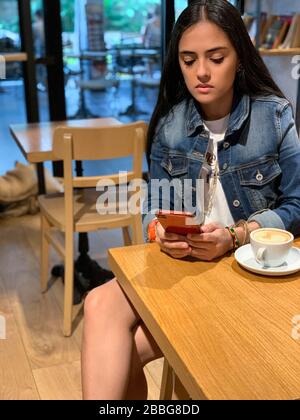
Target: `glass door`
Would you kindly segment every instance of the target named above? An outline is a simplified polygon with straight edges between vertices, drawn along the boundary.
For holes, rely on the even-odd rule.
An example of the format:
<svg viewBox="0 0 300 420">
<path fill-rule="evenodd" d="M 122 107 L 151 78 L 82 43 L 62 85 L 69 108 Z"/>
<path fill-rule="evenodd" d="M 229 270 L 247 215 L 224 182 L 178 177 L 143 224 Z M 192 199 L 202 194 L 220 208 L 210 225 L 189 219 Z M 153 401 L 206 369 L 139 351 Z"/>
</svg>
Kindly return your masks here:
<svg viewBox="0 0 300 420">
<path fill-rule="evenodd" d="M 17 0 L 0 0 L 0 53 L 3 72 L 1 70 L 0 81 L 0 102 L 6 105 L 1 107 L 0 122 L 0 176 L 2 176 L 5 172 L 14 168 L 16 160 L 26 163 L 24 158 L 12 139 L 8 127 L 11 123 L 21 123 L 26 122 L 26 116 L 23 75 L 22 60 L 26 58 L 20 55 L 21 49 L 20 31 L 18 9 L 18 4 Z M 11 56 L 14 55 L 15 59 Z"/>
<path fill-rule="evenodd" d="M 141 119 L 149 120 L 156 101 L 161 71 L 161 43 L 160 0 L 129 0 L 125 2 L 121 0 L 77 0 L 73 1 L 61 0 L 61 9 L 63 24 L 64 59 L 66 83 L 65 87 L 68 117 L 82 118 L 98 116 L 103 117 L 114 116 L 125 122 Z"/>
<path fill-rule="evenodd" d="M 183 10 L 187 7 L 188 3 L 188 0 L 174 0 L 175 2 L 175 17 L 176 21 L 177 19 Z"/>
</svg>

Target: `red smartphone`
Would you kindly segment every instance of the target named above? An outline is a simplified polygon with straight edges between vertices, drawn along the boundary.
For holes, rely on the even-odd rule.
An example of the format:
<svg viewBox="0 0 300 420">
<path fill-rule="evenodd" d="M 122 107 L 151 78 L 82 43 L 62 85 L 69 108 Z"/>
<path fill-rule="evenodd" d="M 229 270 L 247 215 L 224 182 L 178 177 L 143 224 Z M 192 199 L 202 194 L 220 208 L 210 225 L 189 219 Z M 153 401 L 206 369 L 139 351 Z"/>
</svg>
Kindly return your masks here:
<svg viewBox="0 0 300 420">
<path fill-rule="evenodd" d="M 175 211 L 167 211 L 161 210 L 155 213 L 158 220 L 161 224 L 167 233 L 173 233 L 181 235 L 194 234 L 201 233 L 201 225 L 193 224 L 193 219 L 196 217 L 192 213 Z"/>
</svg>

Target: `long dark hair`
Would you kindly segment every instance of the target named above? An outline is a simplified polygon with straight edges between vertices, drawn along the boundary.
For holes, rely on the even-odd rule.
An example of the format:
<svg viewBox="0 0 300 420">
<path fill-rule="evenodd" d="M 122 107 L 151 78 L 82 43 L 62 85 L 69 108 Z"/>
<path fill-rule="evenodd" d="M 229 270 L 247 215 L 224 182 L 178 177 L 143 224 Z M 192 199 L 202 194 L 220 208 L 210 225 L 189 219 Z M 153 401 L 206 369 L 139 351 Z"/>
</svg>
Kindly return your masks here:
<svg viewBox="0 0 300 420">
<path fill-rule="evenodd" d="M 284 98 L 284 95 L 273 80 L 264 62 L 253 44 L 240 15 L 237 9 L 225 0 L 202 0 L 193 3 L 184 10 L 179 17 L 173 29 L 163 70 L 160 85 L 158 99 L 149 124 L 147 143 L 147 155 L 149 163 L 152 142 L 159 119 L 168 114 L 172 107 L 187 98 L 192 98 L 185 84 L 179 64 L 178 53 L 179 42 L 184 32 L 193 25 L 203 20 L 209 21 L 220 27 L 227 35 L 236 51 L 240 63 L 242 67 L 242 71 L 237 74 L 235 82 L 235 92 L 241 95 L 246 94 L 255 96 L 260 95 L 274 95 Z"/>
</svg>

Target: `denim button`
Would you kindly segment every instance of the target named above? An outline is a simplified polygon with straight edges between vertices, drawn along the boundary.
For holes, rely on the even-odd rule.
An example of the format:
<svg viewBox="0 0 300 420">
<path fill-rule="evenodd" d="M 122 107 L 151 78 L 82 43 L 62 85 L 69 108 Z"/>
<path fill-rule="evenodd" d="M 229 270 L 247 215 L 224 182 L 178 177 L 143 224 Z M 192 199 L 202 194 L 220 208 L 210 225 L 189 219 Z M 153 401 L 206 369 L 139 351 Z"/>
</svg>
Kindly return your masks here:
<svg viewBox="0 0 300 420">
<path fill-rule="evenodd" d="M 261 181 L 263 180 L 263 175 L 260 173 L 259 172 L 256 176 L 256 180 L 260 182 Z"/>
<path fill-rule="evenodd" d="M 228 149 L 230 145 L 228 142 L 224 142 L 223 147 L 224 149 Z"/>
<path fill-rule="evenodd" d="M 239 207 L 240 205 L 240 201 L 238 200 L 234 200 L 233 203 L 234 208 L 235 207 Z"/>
<path fill-rule="evenodd" d="M 225 170 L 227 169 L 228 165 L 227 163 L 224 163 L 222 169 Z"/>
</svg>

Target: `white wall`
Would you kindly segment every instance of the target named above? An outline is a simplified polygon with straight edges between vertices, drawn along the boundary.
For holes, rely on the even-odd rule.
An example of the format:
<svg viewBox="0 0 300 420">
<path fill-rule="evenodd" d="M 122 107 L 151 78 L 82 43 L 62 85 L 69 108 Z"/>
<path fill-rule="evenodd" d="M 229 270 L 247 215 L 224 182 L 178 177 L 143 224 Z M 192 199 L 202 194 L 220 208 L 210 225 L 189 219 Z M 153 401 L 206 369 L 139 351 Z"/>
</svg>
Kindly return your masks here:
<svg viewBox="0 0 300 420">
<path fill-rule="evenodd" d="M 298 80 L 292 79 L 292 70 L 295 65 L 291 63 L 292 56 L 264 56 L 263 58 L 266 64 L 269 69 L 272 76 L 275 81 L 293 105 L 296 110 L 296 105 L 298 84 Z"/>
<path fill-rule="evenodd" d="M 292 70 L 295 64 L 291 64 L 292 56 L 264 56 L 263 58 L 271 73 L 273 78 L 291 102 L 295 109 L 296 104 L 298 84 L 298 80 L 293 79 L 292 74 Z M 262 0 L 262 11 L 271 14 L 289 14 L 300 13 L 300 0 Z M 245 5 L 245 12 L 256 13 L 256 0 L 246 0 Z"/>
<path fill-rule="evenodd" d="M 271 14 L 288 14 L 291 12 L 299 12 L 300 14 L 300 1 L 298 0 L 262 0 L 262 10 Z M 245 9 L 246 11 L 255 12 L 256 10 L 256 0 L 246 0 L 245 3 Z"/>
</svg>

